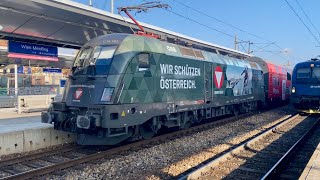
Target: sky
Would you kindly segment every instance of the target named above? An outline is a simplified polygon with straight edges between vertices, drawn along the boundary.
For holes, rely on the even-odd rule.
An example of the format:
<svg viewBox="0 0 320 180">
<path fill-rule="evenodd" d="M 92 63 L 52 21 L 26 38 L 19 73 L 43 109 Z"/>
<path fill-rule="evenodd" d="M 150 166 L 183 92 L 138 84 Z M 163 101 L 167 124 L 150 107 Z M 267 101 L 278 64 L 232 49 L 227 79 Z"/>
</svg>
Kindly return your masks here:
<svg viewBox="0 0 320 180">
<path fill-rule="evenodd" d="M 161 0 L 161 3 L 167 4 L 171 7 L 167 10 L 157 8 L 151 9 L 147 12 L 135 13 L 130 13 L 139 21 L 166 29 L 215 44 L 234 49 L 235 36 L 237 36 L 238 40 L 244 42 L 239 44 L 239 50 L 244 51 L 248 51 L 248 41 L 251 41 L 250 50 L 254 55 L 268 60 L 279 65 L 288 65 L 292 68 L 296 63 L 309 60 L 320 55 L 320 20 L 320 15 L 319 10 L 320 4 L 320 0 L 258 0 L 192 0 Z M 114 0 L 114 8 L 116 13 L 118 7 L 138 5 L 152 0 Z M 94 7 L 111 12 L 110 0 L 92 0 Z M 89 5 L 89 0 L 73 0 L 85 4 Z M 288 2 L 298 15 L 298 17 L 288 4 Z M 303 22 L 298 18 L 300 17 Z"/>
</svg>

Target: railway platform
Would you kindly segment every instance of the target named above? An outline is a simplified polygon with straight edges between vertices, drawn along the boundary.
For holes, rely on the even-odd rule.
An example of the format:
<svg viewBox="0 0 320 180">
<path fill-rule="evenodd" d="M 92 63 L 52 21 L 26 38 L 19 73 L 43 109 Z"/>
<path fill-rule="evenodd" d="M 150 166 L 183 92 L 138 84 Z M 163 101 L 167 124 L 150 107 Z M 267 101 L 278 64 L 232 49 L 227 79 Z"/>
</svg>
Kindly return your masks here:
<svg viewBox="0 0 320 180">
<path fill-rule="evenodd" d="M 0 108 L 0 157 L 3 155 L 7 155 L 17 153 L 21 153 L 28 152 L 61 144 L 74 142 L 75 138 L 75 134 L 54 130 L 52 124 L 41 123 L 40 112 L 18 114 L 14 108 Z"/>
<path fill-rule="evenodd" d="M 304 170 L 299 179 L 300 180 L 318 180 L 320 176 L 320 143 L 319 143 L 313 154 L 310 159 Z"/>
</svg>

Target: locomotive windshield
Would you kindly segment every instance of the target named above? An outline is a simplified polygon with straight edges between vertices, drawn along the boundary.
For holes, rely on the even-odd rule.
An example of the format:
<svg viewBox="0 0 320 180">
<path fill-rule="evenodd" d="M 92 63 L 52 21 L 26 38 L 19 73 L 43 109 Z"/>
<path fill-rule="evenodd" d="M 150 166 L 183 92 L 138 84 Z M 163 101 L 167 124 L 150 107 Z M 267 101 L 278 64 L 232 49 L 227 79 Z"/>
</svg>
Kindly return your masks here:
<svg viewBox="0 0 320 180">
<path fill-rule="evenodd" d="M 91 47 L 87 47 L 81 50 L 77 56 L 73 66 L 73 71 L 74 75 L 105 75 L 108 73 L 113 55 L 116 49 L 116 46 L 97 46 L 93 48 Z"/>
<path fill-rule="evenodd" d="M 320 79 L 320 68 L 318 67 L 314 67 L 312 70 L 312 77 L 319 79 Z"/>
<path fill-rule="evenodd" d="M 315 67 L 311 68 L 301 68 L 297 69 L 297 82 L 302 83 L 318 82 L 320 79 L 320 67 Z"/>
<path fill-rule="evenodd" d="M 311 74 L 311 68 L 301 68 L 297 70 L 297 78 L 310 78 Z"/>
</svg>

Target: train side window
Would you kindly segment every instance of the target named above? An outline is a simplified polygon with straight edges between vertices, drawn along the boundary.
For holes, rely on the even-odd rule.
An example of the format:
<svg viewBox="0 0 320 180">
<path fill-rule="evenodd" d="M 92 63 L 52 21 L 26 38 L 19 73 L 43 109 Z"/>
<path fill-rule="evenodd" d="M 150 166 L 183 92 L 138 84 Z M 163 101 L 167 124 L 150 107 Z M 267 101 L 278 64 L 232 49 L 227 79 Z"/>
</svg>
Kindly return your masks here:
<svg viewBox="0 0 320 180">
<path fill-rule="evenodd" d="M 276 78 L 275 77 L 271 78 L 273 79 L 272 83 L 275 87 L 276 83 Z"/>
<path fill-rule="evenodd" d="M 149 61 L 149 54 L 145 53 L 140 54 L 138 56 L 139 68 L 139 72 L 144 71 L 145 71 L 149 70 L 150 66 Z"/>
</svg>

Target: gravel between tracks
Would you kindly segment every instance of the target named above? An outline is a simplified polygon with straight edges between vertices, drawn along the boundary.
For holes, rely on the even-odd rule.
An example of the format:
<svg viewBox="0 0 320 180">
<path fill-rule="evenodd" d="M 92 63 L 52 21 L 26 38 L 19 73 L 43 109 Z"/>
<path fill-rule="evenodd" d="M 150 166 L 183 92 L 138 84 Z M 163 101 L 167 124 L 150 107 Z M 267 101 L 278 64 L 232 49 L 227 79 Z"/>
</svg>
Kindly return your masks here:
<svg viewBox="0 0 320 180">
<path fill-rule="evenodd" d="M 51 176 L 47 178 L 60 179 L 117 179 L 169 179 L 180 174 L 206 160 L 249 138 L 277 122 L 276 120 L 292 112 L 288 105 L 280 108 L 272 110 L 253 116 L 239 120 L 236 122 L 224 125 L 188 136 L 169 141 L 149 148 L 145 148 L 136 152 L 127 153 L 127 155 L 118 155 L 109 159 L 100 160 L 98 164 L 87 164 L 83 170 L 68 169 L 66 173 L 62 176 Z"/>
</svg>

